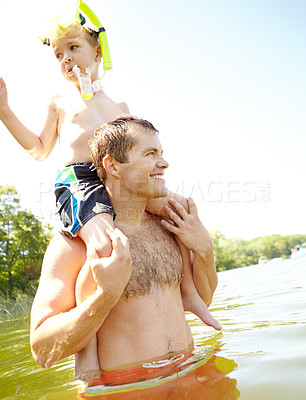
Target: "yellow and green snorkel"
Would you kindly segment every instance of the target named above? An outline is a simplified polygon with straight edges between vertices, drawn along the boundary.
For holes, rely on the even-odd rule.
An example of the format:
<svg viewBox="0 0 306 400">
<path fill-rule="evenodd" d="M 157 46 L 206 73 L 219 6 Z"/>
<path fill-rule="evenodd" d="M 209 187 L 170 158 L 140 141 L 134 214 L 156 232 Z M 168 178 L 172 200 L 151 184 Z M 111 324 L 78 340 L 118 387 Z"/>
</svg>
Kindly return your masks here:
<svg viewBox="0 0 306 400">
<path fill-rule="evenodd" d="M 56 25 L 63 29 L 65 29 L 70 26 L 73 22 L 77 21 L 81 25 L 86 24 L 86 20 L 85 15 L 96 29 L 87 29 L 98 36 L 99 43 L 101 48 L 103 63 L 104 74 L 103 74 L 102 78 L 92 83 L 89 71 L 86 71 L 86 74 L 82 74 L 78 66 L 74 66 L 74 71 L 78 77 L 81 90 L 82 97 L 87 100 L 92 98 L 94 92 L 101 90 L 105 82 L 106 75 L 112 68 L 112 64 L 108 42 L 105 29 L 99 19 L 87 4 L 82 0 L 77 0 L 75 11 L 67 18 L 67 10 L 62 13 L 56 18 L 52 18 L 53 25 Z M 50 45 L 50 38 L 47 34 L 39 37 L 44 44 Z M 48 33 L 50 35 L 52 31 Z"/>
<path fill-rule="evenodd" d="M 104 70 L 111 70 L 112 68 L 112 63 L 109 48 L 108 42 L 105 29 L 101 23 L 98 18 L 90 8 L 81 0 L 77 0 L 77 8 L 82 12 L 89 18 L 93 25 L 97 27 L 98 29 L 98 36 L 101 49 L 102 53 L 103 62 L 103 66 Z M 79 14 L 80 22 L 82 22 L 82 15 Z"/>
<path fill-rule="evenodd" d="M 81 24 L 84 23 L 84 18 L 81 12 L 83 12 L 90 20 L 94 26 L 98 28 L 98 37 L 101 49 L 102 54 L 104 74 L 101 80 L 95 81 L 92 85 L 92 90 L 90 87 L 91 80 L 89 74 L 83 76 L 78 69 L 77 73 L 78 77 L 82 95 L 83 98 L 87 100 L 93 98 L 93 92 L 101 90 L 103 86 L 103 82 L 102 79 L 106 76 L 105 74 L 112 69 L 112 65 L 108 42 L 105 29 L 101 23 L 98 18 L 86 3 L 82 0 L 77 0 L 77 9 L 81 11 L 78 15 Z"/>
</svg>

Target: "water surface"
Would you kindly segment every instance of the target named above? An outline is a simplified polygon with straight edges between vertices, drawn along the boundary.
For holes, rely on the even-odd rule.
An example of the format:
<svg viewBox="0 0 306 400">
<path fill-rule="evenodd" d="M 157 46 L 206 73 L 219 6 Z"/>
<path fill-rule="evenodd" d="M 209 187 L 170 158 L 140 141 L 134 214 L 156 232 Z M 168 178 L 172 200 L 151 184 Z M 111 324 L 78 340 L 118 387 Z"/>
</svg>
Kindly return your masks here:
<svg viewBox="0 0 306 400">
<path fill-rule="evenodd" d="M 304 400 L 306 396 L 306 317 L 306 256 L 296 259 L 276 260 L 263 264 L 219 273 L 219 284 L 210 310 L 223 326 L 222 332 L 218 333 L 212 329 L 204 326 L 192 315 L 188 315 L 195 341 L 198 346 L 211 345 L 218 349 L 213 363 L 224 372 L 223 382 L 236 387 L 237 398 L 247 400 Z M 0 399 L 63 400 L 75 400 L 78 392 L 78 382 L 74 381 L 73 359 L 69 358 L 48 370 L 41 369 L 32 359 L 29 344 L 29 318 L 21 318 L 15 321 L 0 322 Z M 226 398 L 218 392 L 218 383 L 212 388 L 209 397 L 203 392 L 197 398 L 222 400 Z M 229 399 L 233 398 L 233 392 L 229 393 Z"/>
</svg>

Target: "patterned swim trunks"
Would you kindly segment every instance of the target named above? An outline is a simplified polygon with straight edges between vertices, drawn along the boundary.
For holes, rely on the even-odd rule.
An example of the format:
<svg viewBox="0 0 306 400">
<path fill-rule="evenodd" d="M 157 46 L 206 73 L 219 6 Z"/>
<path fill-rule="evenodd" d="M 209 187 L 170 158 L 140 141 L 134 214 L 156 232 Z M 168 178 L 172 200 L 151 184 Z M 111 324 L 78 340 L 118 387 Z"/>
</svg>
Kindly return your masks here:
<svg viewBox="0 0 306 400">
<path fill-rule="evenodd" d="M 141 391 L 159 386 L 176 380 L 187 375 L 191 372 L 199 369 L 203 366 L 213 357 L 214 353 L 212 346 L 206 346 L 198 353 L 193 350 L 189 350 L 183 353 L 175 355 L 169 358 L 154 362 L 147 362 L 137 367 L 122 369 L 103 371 L 100 377 L 89 382 L 87 387 L 79 393 L 79 399 L 100 398 L 104 397 L 108 398 L 108 395 L 122 395 L 121 400 L 129 392 L 136 393 L 140 390 Z M 156 400 L 158 397 L 154 397 Z"/>
<path fill-rule="evenodd" d="M 66 166 L 64 169 L 58 172 L 55 183 L 56 208 L 56 212 L 59 216 L 61 221 L 60 230 L 63 234 L 70 238 L 75 237 L 79 229 L 91 218 L 96 214 L 105 212 L 111 213 L 115 219 L 115 213 L 109 199 L 104 185 L 98 177 L 95 166 L 91 163 L 75 163 Z"/>
</svg>

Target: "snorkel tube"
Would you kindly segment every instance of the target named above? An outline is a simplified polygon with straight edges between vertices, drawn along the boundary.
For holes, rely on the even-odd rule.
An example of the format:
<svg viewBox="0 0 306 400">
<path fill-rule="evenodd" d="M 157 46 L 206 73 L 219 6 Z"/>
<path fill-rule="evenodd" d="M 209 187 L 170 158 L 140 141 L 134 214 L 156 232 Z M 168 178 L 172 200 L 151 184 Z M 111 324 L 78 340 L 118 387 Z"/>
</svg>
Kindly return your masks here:
<svg viewBox="0 0 306 400">
<path fill-rule="evenodd" d="M 105 29 L 101 23 L 98 18 L 86 3 L 82 0 L 77 0 L 77 8 L 79 12 L 77 16 L 81 24 L 84 24 L 85 20 L 81 12 L 85 14 L 89 18 L 92 23 L 98 30 L 98 37 L 102 54 L 104 74 L 100 80 L 96 81 L 91 84 L 91 78 L 88 70 L 85 74 L 81 74 L 80 70 L 76 65 L 73 69 L 76 74 L 78 78 L 82 97 L 86 100 L 90 100 L 93 96 L 93 92 L 97 91 L 102 89 L 106 75 L 112 68 L 112 64 L 110 54 L 106 33 Z"/>
<path fill-rule="evenodd" d="M 99 29 L 98 36 L 101 49 L 102 53 L 103 63 L 103 67 L 105 71 L 107 70 L 111 70 L 112 68 L 112 63 L 109 49 L 108 42 L 105 29 L 101 23 L 98 18 L 90 8 L 90 7 L 85 4 L 83 0 L 77 0 L 77 8 L 82 12 L 89 18 L 93 25 L 97 27 Z"/>
</svg>

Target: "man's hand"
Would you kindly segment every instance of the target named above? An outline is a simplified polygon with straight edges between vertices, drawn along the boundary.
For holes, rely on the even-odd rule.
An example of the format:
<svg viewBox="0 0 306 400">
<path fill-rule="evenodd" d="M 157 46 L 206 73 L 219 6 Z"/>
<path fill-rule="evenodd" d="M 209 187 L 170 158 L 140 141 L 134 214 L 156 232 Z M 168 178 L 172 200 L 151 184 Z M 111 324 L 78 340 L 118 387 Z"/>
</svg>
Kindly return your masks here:
<svg viewBox="0 0 306 400">
<path fill-rule="evenodd" d="M 134 116 L 128 113 L 122 113 L 114 120 L 134 120 L 139 118 L 136 116 Z"/>
<path fill-rule="evenodd" d="M 121 295 L 130 278 L 132 271 L 132 263 L 129 248 L 129 243 L 127 237 L 118 229 L 116 227 L 114 231 L 106 229 L 107 234 L 111 240 L 113 249 L 110 257 L 99 258 L 96 254 L 96 260 L 91 261 L 91 266 L 94 278 L 98 285 L 102 290 L 105 293 L 114 298 L 118 299 Z"/>
<path fill-rule="evenodd" d="M 206 249 L 212 247 L 212 243 L 208 232 L 199 219 L 196 206 L 192 198 L 187 199 L 189 213 L 175 200 L 170 198 L 168 201 L 171 206 L 166 205 L 164 208 L 170 218 L 170 222 L 164 219 L 161 221 L 162 225 L 177 236 L 187 248 L 196 253 L 201 254 L 206 251 Z"/>
</svg>

